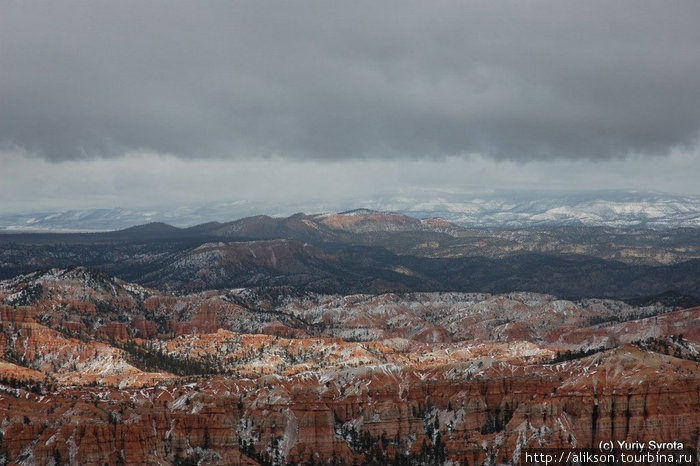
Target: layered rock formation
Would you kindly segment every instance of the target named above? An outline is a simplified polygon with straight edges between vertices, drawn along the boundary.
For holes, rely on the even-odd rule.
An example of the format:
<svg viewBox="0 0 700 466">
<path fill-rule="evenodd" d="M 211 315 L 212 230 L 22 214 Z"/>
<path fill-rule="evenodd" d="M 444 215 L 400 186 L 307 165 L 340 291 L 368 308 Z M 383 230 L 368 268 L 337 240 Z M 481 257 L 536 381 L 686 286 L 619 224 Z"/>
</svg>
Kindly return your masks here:
<svg viewBox="0 0 700 466">
<path fill-rule="evenodd" d="M 497 362 L 476 372 L 469 363 L 421 369 L 382 365 L 284 377 L 272 376 L 239 379 L 221 378 L 169 379 L 145 388 L 63 387 L 41 396 L 19 389 L 0 398 L 0 412 L 3 417 L 3 451 L 12 461 L 46 464 L 56 455 L 78 464 L 167 463 L 179 457 L 207 459 L 216 464 L 242 464 L 346 461 L 387 463 L 411 458 L 418 462 L 442 462 L 449 460 L 461 464 L 482 464 L 488 457 L 500 462 L 516 460 L 522 447 L 538 445 L 591 447 L 600 440 L 649 439 L 675 439 L 696 448 L 699 421 L 697 363 L 649 354 L 629 346 L 576 361 L 554 365 L 516 365 Z"/>
<path fill-rule="evenodd" d="M 0 461 L 15 464 L 378 464 L 514 464 L 526 447 L 593 447 L 601 440 L 676 441 L 698 449 L 700 418 L 700 368 L 698 362 L 700 308 L 673 311 L 662 306 L 636 307 L 610 300 L 564 301 L 545 295 L 518 293 L 504 295 L 448 293 L 330 296 L 281 290 L 230 290 L 177 296 L 146 289 L 80 268 L 18 278 L 0 284 L 0 442 Z"/>
</svg>

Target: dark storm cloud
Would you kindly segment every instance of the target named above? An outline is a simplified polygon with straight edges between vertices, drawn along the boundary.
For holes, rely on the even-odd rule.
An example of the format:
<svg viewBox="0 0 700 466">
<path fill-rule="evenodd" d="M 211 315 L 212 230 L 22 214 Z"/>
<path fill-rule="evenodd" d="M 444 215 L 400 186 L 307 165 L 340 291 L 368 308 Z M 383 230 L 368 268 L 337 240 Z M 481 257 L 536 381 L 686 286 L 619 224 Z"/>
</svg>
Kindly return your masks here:
<svg viewBox="0 0 700 466">
<path fill-rule="evenodd" d="M 700 2 L 642 2 L 622 2 L 375 2 L 2 2 L 0 18 L 0 145 L 34 152 L 55 161 L 146 150 L 186 157 L 225 157 L 275 155 L 300 158 L 427 157 L 476 152 L 507 159 L 605 158 L 632 153 L 666 154 L 673 147 L 696 144 L 700 126 Z"/>
</svg>

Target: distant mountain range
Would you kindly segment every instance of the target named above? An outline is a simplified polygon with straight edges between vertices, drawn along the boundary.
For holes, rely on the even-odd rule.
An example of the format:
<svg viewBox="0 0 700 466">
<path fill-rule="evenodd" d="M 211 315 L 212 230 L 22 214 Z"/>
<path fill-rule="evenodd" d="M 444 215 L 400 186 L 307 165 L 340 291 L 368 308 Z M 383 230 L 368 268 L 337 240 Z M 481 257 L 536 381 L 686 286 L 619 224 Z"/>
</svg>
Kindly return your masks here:
<svg viewBox="0 0 700 466">
<path fill-rule="evenodd" d="M 661 229 L 680 227 L 700 227 L 700 196 L 685 196 L 664 194 L 610 191 L 595 191 L 544 196 L 538 192 L 506 193 L 462 201 L 457 196 L 447 195 L 426 202 L 397 204 L 394 209 L 416 217 L 439 216 L 459 225 L 473 227 L 496 227 L 519 228 L 534 226 L 568 225 L 648 228 Z"/>
<path fill-rule="evenodd" d="M 256 204 L 244 201 L 213 203 L 203 205 L 145 209 L 118 208 L 0 214 L 0 230 L 19 231 L 111 231 L 151 222 L 161 222 L 180 227 L 186 227 L 214 221 L 226 221 L 262 213 L 274 216 L 286 216 L 301 210 L 309 212 L 349 210 L 358 207 L 401 213 L 420 219 L 439 217 L 460 226 L 482 228 L 525 228 L 535 226 L 603 226 L 607 227 L 665 229 L 684 227 L 700 228 L 700 196 L 632 192 L 602 191 L 565 193 L 559 192 L 504 192 L 474 195 L 461 193 L 431 191 L 413 193 L 409 195 L 354 201 L 353 205 L 327 206 L 322 204 L 301 206 Z"/>
<path fill-rule="evenodd" d="M 186 228 L 155 222 L 111 232 L 93 233 L 28 233 L 0 234 L 0 279 L 53 267 L 89 266 L 142 285 L 177 291 L 282 285 L 329 293 L 376 293 L 392 291 L 465 291 L 492 292 L 529 291 L 549 293 L 564 297 L 599 297 L 638 298 L 670 291 L 684 295 L 700 296 L 697 268 L 700 260 L 700 230 L 692 227 L 661 230 L 570 226 L 531 227 L 523 229 L 482 229 L 461 227 L 439 217 L 421 219 L 397 213 L 357 209 L 348 212 L 309 215 L 299 214 L 278 218 L 260 215 L 225 223 L 210 222 Z"/>
</svg>

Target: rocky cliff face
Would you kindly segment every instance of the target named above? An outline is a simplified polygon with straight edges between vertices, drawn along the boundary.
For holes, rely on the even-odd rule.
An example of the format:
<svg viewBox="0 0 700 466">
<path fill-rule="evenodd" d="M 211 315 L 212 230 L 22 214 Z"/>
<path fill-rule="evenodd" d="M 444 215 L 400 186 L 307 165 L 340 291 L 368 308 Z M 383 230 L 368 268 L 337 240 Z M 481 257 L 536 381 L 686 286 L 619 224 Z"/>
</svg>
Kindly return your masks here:
<svg viewBox="0 0 700 466">
<path fill-rule="evenodd" d="M 536 341 L 542 343 L 555 343 L 565 349 L 577 349 L 584 346 L 604 346 L 614 333 L 629 342 L 642 338 L 685 333 L 673 325 L 693 316 L 667 314 L 675 309 L 657 302 L 640 306 L 632 306 L 621 301 L 600 299 L 562 300 L 550 295 L 520 292 L 497 295 L 486 293 L 428 293 L 329 295 L 299 291 L 287 287 L 252 289 L 225 289 L 181 295 L 173 295 L 135 285 L 86 268 L 79 267 L 70 270 L 57 269 L 31 274 L 0 283 L 0 298 L 4 304 L 34 313 L 38 322 L 52 328 L 65 330 L 74 336 L 98 337 L 109 340 L 144 339 L 194 333 L 210 333 L 223 329 L 244 333 L 265 333 L 283 335 L 338 337 L 348 340 L 374 341 L 389 338 L 401 338 L 428 343 L 442 343 L 472 339 L 496 341 Z M 256 249 L 244 252 L 259 260 L 283 262 L 284 256 L 266 242 L 255 242 Z M 238 245 L 235 254 L 243 253 Z M 693 330 L 685 332 L 689 338 Z"/>
<path fill-rule="evenodd" d="M 591 447 L 600 440 L 649 439 L 674 439 L 697 448 L 697 427 L 700 423 L 697 364 L 648 354 L 630 346 L 573 362 L 554 365 L 517 365 L 497 363 L 475 372 L 470 364 L 420 369 L 381 365 L 286 377 L 169 379 L 145 388 L 63 387 L 41 397 L 21 389 L 0 397 L 4 453 L 14 461 L 47 464 L 55 455 L 77 464 L 157 463 L 166 464 L 178 458 L 197 458 L 211 464 L 248 464 L 298 462 L 388 462 L 412 458 L 419 462 L 445 462 L 481 464 L 490 457 L 498 462 L 516 461 L 521 447 L 538 445 Z"/>
<path fill-rule="evenodd" d="M 368 296 L 329 296 L 273 290 L 234 290 L 179 296 L 163 294 L 81 269 L 33 276 L 2 283 L 0 314 L 0 462 L 19 464 L 266 464 L 491 464 L 517 462 L 524 447 L 549 446 L 591 447 L 601 440 L 659 440 L 683 442 L 686 447 L 698 448 L 700 419 L 699 308 L 669 312 L 661 306 L 634 307 L 610 300 L 562 301 L 550 296 L 527 293 L 505 295 L 444 293 Z"/>
</svg>

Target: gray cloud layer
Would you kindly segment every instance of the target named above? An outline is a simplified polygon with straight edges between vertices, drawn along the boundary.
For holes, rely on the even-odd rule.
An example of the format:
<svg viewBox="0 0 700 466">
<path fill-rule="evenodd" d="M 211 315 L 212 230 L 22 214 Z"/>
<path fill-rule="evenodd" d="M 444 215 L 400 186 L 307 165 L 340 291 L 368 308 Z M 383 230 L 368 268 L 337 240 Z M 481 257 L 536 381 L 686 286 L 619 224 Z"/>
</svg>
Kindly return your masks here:
<svg viewBox="0 0 700 466">
<path fill-rule="evenodd" d="M 655 2 L 633 1 L 539 2 L 388 1 L 316 2 L 3 2 L 0 18 L 0 146 L 24 149 L 54 161 L 116 155 L 139 149 L 188 157 L 278 156 L 323 159 L 439 156 L 477 152 L 501 159 L 607 158 L 635 153 L 664 155 L 673 148 L 696 145 L 700 127 L 700 1 Z"/>
</svg>

